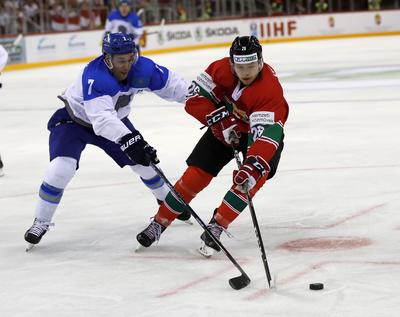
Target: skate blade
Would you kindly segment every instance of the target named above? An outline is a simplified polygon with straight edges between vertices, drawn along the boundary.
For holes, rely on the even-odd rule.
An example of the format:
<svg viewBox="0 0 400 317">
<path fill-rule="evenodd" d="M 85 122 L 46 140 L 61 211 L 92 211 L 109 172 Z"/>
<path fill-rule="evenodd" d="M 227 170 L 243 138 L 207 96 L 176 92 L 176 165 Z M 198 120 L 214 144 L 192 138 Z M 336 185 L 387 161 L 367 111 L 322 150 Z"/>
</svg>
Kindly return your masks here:
<svg viewBox="0 0 400 317">
<path fill-rule="evenodd" d="M 192 217 L 188 218 L 190 219 L 182 220 L 178 218 L 175 218 L 181 222 L 185 223 L 189 225 L 193 225 L 193 223 L 191 219 L 192 219 Z"/>
<path fill-rule="evenodd" d="M 138 243 L 134 251 L 136 253 L 138 253 L 144 250 L 145 248 L 144 246 L 139 243 Z"/>
<path fill-rule="evenodd" d="M 198 251 L 201 255 L 207 258 L 209 258 L 216 252 L 213 248 L 209 247 L 203 242 L 198 250 Z"/>
<path fill-rule="evenodd" d="M 181 221 L 189 225 L 193 225 L 193 221 L 192 223 L 191 219 L 186 220 L 183 221 Z"/>
<path fill-rule="evenodd" d="M 25 251 L 28 252 L 33 249 L 35 245 L 34 244 L 28 243 L 26 247 Z"/>
</svg>

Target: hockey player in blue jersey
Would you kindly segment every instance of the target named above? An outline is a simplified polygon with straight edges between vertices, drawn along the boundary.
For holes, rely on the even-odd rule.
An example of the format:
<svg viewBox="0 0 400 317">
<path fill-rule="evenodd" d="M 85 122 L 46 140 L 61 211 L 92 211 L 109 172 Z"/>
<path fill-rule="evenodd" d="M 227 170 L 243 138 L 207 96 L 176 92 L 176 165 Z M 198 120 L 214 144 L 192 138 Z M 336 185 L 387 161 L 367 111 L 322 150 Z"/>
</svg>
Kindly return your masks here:
<svg viewBox="0 0 400 317">
<path fill-rule="evenodd" d="M 102 149 L 121 167 L 128 166 L 141 177 L 142 181 L 147 185 L 158 200 L 163 201 L 169 190 L 166 185 L 150 166 L 150 162 L 159 163 L 155 149 L 146 142 L 143 136 L 134 126 L 128 118 L 131 107 L 131 100 L 136 93 L 143 91 L 151 91 L 166 100 L 184 103 L 189 83 L 172 71 L 155 63 L 149 59 L 138 55 L 137 49 L 130 35 L 119 33 L 105 35 L 103 40 L 103 54 L 89 63 L 80 73 L 78 77 L 59 98 L 63 101 L 64 107 L 56 111 L 48 122 L 48 128 L 50 132 L 49 143 L 50 162 L 39 190 L 39 195 L 35 212 L 35 219 L 33 225 L 25 232 L 25 239 L 29 244 L 28 249 L 39 242 L 52 224 L 53 216 L 60 201 L 64 190 L 78 168 L 81 154 L 87 144 L 92 144 Z"/>
<path fill-rule="evenodd" d="M 139 48 L 139 40 L 143 33 L 143 26 L 141 21 L 139 17 L 135 12 L 131 11 L 131 0 L 118 0 L 118 9 L 111 11 L 107 18 L 105 29 L 106 34 L 109 33 L 116 33 L 120 32 L 132 35 L 136 44 Z"/>
</svg>

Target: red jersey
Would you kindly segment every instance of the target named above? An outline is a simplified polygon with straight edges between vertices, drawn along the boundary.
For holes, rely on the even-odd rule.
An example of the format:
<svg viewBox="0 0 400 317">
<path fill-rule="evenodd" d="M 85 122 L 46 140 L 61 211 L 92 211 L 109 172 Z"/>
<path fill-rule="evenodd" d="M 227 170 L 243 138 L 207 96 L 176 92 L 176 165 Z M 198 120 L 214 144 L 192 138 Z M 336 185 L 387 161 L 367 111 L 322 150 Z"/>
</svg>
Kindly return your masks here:
<svg viewBox="0 0 400 317">
<path fill-rule="evenodd" d="M 243 86 L 234 74 L 229 57 L 211 63 L 206 70 L 198 76 L 189 89 L 189 93 L 185 107 L 186 111 L 197 119 L 206 126 L 206 115 L 223 105 L 236 117 L 240 131 L 251 134 L 253 138 L 253 142 L 248 151 L 248 155 L 253 155 L 258 156 L 267 162 L 272 158 L 279 145 L 282 140 L 283 134 L 283 128 L 288 116 L 288 105 L 283 95 L 283 91 L 278 79 L 273 69 L 268 65 L 264 63 L 263 68 L 254 82 L 247 86 Z"/>
</svg>

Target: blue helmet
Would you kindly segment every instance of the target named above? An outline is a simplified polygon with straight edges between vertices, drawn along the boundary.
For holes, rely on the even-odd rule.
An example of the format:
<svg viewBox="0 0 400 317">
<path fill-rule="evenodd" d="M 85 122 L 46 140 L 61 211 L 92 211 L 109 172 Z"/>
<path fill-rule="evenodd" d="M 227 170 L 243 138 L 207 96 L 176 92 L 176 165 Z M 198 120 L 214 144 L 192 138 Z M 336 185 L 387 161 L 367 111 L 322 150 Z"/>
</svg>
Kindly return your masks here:
<svg viewBox="0 0 400 317">
<path fill-rule="evenodd" d="M 122 33 L 109 33 L 104 36 L 102 46 L 102 50 L 104 54 L 115 55 L 119 54 L 138 53 L 135 43 L 133 39 L 130 35 Z"/>
</svg>

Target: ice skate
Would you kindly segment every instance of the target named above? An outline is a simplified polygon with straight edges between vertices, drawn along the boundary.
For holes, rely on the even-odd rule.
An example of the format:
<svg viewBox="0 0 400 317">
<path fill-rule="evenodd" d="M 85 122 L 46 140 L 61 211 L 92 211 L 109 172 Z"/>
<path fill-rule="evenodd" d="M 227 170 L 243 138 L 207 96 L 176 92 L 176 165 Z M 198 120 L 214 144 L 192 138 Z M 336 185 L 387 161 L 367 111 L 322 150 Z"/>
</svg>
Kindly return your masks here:
<svg viewBox="0 0 400 317">
<path fill-rule="evenodd" d="M 177 218 L 177 219 L 190 225 L 193 225 L 193 222 L 191 220 L 191 212 L 189 210 L 185 209 Z"/>
<path fill-rule="evenodd" d="M 31 250 L 34 246 L 40 242 L 45 233 L 49 230 L 49 226 L 52 225 L 51 223 L 38 220 L 39 219 L 35 218 L 33 225 L 27 230 L 24 237 L 26 242 L 28 243 L 26 250 L 27 251 Z"/>
<path fill-rule="evenodd" d="M 221 250 L 218 244 L 215 243 L 215 242 L 209 234 L 205 231 L 200 237 L 202 241 L 200 248 L 198 249 L 199 253 L 203 255 L 205 257 L 211 257 L 215 252 L 219 252 Z M 217 223 L 216 223 L 214 219 L 212 219 L 208 225 L 207 226 L 207 227 L 212 234 L 219 240 L 221 235 L 224 230 L 224 228 Z"/>
<path fill-rule="evenodd" d="M 136 238 L 140 245 L 136 250 L 140 250 L 142 246 L 146 248 L 150 247 L 154 242 L 159 240 L 162 233 L 166 228 L 160 224 L 153 220 L 146 229 L 145 229 L 136 236 Z"/>
</svg>

